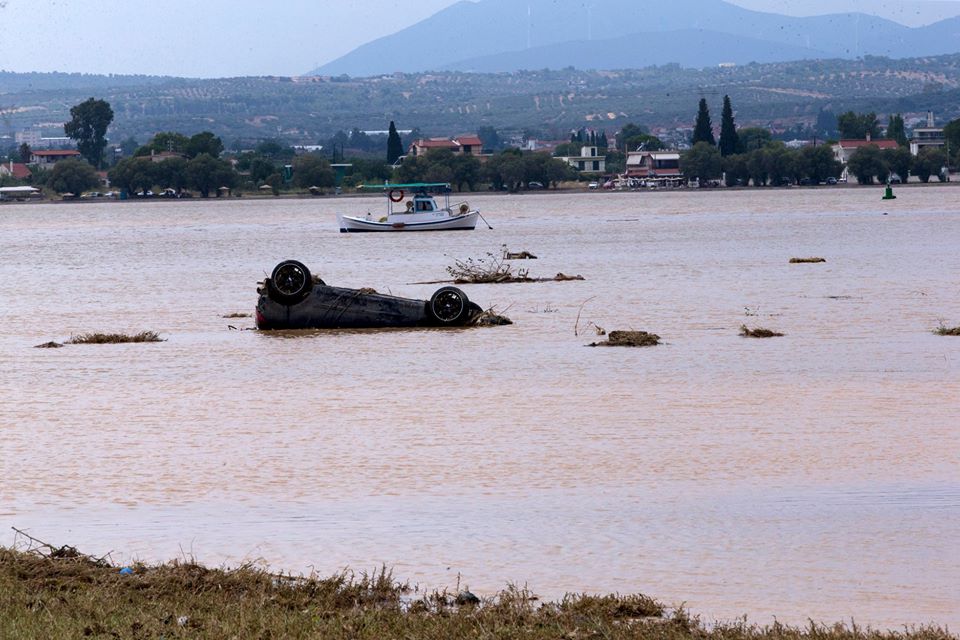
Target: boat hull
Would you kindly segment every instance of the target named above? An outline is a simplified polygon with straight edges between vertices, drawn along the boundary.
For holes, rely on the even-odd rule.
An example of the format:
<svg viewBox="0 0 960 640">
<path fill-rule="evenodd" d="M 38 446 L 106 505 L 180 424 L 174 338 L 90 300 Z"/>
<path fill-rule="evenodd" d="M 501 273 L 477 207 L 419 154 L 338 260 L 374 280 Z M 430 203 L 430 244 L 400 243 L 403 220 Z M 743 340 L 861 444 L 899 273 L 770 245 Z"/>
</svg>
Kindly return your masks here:
<svg viewBox="0 0 960 640">
<path fill-rule="evenodd" d="M 415 215 L 393 215 L 383 222 L 357 217 L 338 215 L 340 233 L 385 232 L 440 231 L 465 230 L 471 230 L 475 229 L 479 215 L 479 211 L 472 211 L 465 214 L 453 216 L 432 216 L 425 219 Z"/>
</svg>

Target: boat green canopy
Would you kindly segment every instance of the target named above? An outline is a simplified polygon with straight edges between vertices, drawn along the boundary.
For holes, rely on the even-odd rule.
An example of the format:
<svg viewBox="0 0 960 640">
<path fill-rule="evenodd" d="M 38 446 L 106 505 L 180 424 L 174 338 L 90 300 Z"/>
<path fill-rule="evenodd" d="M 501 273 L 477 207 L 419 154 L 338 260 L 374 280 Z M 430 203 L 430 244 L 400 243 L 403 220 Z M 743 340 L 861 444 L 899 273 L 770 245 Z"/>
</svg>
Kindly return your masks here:
<svg viewBox="0 0 960 640">
<path fill-rule="evenodd" d="M 360 185 L 359 189 L 367 189 L 390 190 L 403 189 L 410 190 L 436 188 L 450 188 L 450 183 L 384 183 L 386 184 L 372 185 Z"/>
</svg>

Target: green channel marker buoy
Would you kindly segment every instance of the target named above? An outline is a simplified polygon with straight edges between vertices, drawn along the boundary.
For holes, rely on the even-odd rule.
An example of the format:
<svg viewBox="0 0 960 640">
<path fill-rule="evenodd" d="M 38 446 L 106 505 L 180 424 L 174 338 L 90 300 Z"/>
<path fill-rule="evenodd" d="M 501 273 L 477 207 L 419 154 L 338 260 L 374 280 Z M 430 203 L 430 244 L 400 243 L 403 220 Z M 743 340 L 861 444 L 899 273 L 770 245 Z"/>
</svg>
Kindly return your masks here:
<svg viewBox="0 0 960 640">
<path fill-rule="evenodd" d="M 888 183 L 886 187 L 884 195 L 882 199 L 885 200 L 890 200 L 897 199 L 893 192 L 892 186 Z"/>
</svg>

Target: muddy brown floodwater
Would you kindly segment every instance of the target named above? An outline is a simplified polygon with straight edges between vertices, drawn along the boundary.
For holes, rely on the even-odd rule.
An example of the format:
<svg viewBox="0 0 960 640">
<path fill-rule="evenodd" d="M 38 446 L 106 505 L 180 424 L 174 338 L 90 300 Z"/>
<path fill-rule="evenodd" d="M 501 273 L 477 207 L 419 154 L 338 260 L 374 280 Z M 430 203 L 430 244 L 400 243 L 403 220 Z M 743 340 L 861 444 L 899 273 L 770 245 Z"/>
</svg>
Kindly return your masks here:
<svg viewBox="0 0 960 640">
<path fill-rule="evenodd" d="M 898 201 L 881 202 L 881 188 L 472 197 L 494 228 L 465 233 L 340 235 L 334 220 L 338 207 L 357 214 L 382 207 L 376 199 L 258 200 L 0 206 L 0 272 L 7 291 L 0 320 L 0 527 L 0 543 L 13 544 L 12 526 L 92 554 L 157 561 L 189 554 L 210 565 L 261 559 L 276 569 L 330 574 L 342 568 L 394 567 L 397 576 L 428 587 L 462 585 L 484 594 L 517 582 L 548 598 L 568 592 L 644 592 L 716 620 L 747 614 L 756 622 L 850 619 L 883 627 L 932 622 L 960 627 L 960 338 L 933 335 L 937 324 L 960 325 L 960 188 L 934 186 L 898 189 Z M 441 279 L 453 260 L 498 253 L 503 245 L 541 258 L 521 264 L 533 277 L 582 273 L 585 281 L 463 286 L 473 300 L 511 316 L 515 325 L 485 329 L 266 334 L 227 330 L 253 321 L 222 316 L 254 309 L 256 283 L 282 259 L 300 259 L 329 283 L 425 298 L 437 287 L 406 284 Z M 158 330 L 166 343 L 32 348 L 88 331 L 133 333 Z M 655 332 L 665 344 L 648 349 L 589 349 L 594 327 Z M 744 324 L 783 332 L 782 338 L 754 341 L 737 335 Z M 823 256 L 823 264 L 789 264 L 797 256 Z"/>
</svg>

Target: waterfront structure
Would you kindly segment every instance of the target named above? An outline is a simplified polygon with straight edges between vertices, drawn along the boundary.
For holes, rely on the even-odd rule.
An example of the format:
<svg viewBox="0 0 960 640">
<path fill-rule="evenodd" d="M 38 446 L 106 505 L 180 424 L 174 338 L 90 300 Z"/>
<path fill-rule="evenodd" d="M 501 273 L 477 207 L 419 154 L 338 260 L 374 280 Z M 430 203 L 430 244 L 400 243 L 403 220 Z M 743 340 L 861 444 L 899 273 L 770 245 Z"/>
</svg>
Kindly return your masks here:
<svg viewBox="0 0 960 640">
<path fill-rule="evenodd" d="M 642 181 L 648 186 L 676 186 L 682 184 L 684 180 L 680 167 L 680 151 L 636 151 L 628 153 L 626 164 L 626 178 L 631 179 L 638 179 Z"/>
<path fill-rule="evenodd" d="M 601 174 L 606 171 L 606 156 L 600 153 L 599 147 L 586 145 L 581 148 L 581 154 L 578 156 L 561 156 L 557 158 L 565 162 L 582 173 L 596 173 Z"/>
<path fill-rule="evenodd" d="M 910 147 L 910 151 L 913 156 L 918 156 L 921 150 L 928 147 L 941 148 L 947 145 L 943 127 L 936 127 L 933 112 L 928 112 L 926 126 L 924 127 L 917 127 L 913 129 L 913 137 L 909 140 Z"/>
<path fill-rule="evenodd" d="M 44 168 L 52 167 L 57 162 L 64 159 L 73 158 L 80 159 L 81 153 L 76 150 L 32 150 L 30 157 L 30 165 L 38 166 Z"/>
<path fill-rule="evenodd" d="M 452 138 L 437 138 L 419 139 L 410 144 L 407 156 L 416 157 L 421 156 L 431 150 L 438 149 L 447 149 L 451 151 L 456 155 L 478 156 L 482 156 L 482 141 L 477 135 L 465 135 Z"/>
</svg>

